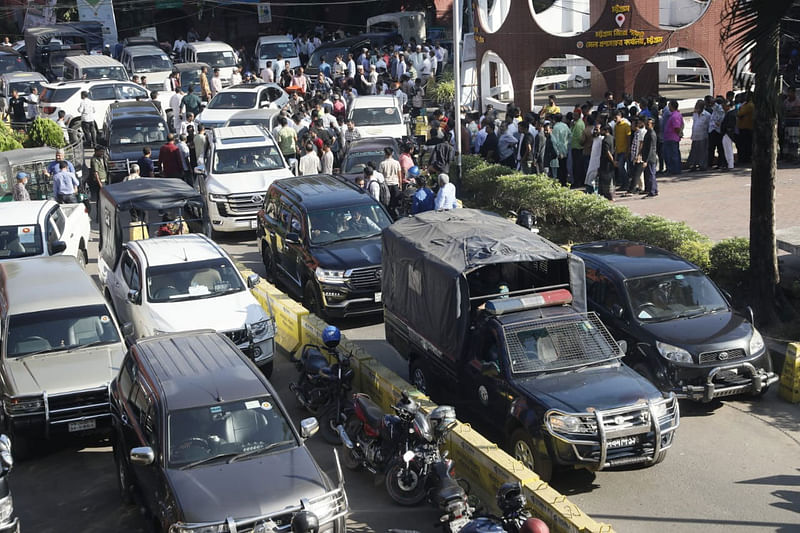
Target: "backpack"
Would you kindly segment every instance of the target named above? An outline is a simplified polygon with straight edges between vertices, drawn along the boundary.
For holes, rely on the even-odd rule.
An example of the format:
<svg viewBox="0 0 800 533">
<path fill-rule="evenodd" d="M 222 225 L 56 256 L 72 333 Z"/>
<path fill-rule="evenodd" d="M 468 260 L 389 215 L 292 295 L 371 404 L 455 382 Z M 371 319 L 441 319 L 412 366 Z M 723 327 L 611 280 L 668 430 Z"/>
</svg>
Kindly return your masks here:
<svg viewBox="0 0 800 533">
<path fill-rule="evenodd" d="M 367 185 L 368 190 L 373 182 L 378 183 L 379 187 L 379 200 L 381 204 L 388 208 L 391 201 L 391 197 L 389 188 L 385 181 L 381 182 L 373 178 Z"/>
</svg>

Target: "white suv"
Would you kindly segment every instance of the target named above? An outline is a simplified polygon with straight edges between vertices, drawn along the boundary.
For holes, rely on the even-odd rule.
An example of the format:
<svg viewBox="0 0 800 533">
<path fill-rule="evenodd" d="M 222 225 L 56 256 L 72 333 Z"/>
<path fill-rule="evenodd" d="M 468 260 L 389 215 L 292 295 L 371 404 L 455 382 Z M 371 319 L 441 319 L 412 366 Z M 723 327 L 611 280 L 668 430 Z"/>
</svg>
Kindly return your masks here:
<svg viewBox="0 0 800 533">
<path fill-rule="evenodd" d="M 213 132 L 206 152 L 205 165 L 197 168 L 199 188 L 205 199 L 208 209 L 208 220 L 205 232 L 210 237 L 214 231 L 227 232 L 252 230 L 257 228 L 257 213 L 261 209 L 267 190 L 274 180 L 293 176 L 292 172 L 271 134 L 259 126 L 249 125 L 217 128 Z"/>
<path fill-rule="evenodd" d="M 40 116 L 54 120 L 58 119 L 58 111 L 63 109 L 66 114 L 66 121 L 70 128 L 76 128 L 80 122 L 80 114 L 78 110 L 81 100 L 81 91 L 87 91 L 95 109 L 95 120 L 98 130 L 102 130 L 104 117 L 109 106 L 116 101 L 140 98 L 149 100 L 149 92 L 144 88 L 131 82 L 108 80 L 94 80 L 92 81 L 76 81 L 53 83 L 43 85 L 38 105 Z"/>
<path fill-rule="evenodd" d="M 409 135 L 408 126 L 396 97 L 392 95 L 368 95 L 355 97 L 347 118 L 353 120 L 355 128 L 360 134 L 362 138 L 379 137 L 391 137 L 399 141 Z"/>
<path fill-rule="evenodd" d="M 235 85 L 223 90 L 214 96 L 206 107 L 197 118 L 197 122 L 211 129 L 223 126 L 231 116 L 240 111 L 270 108 L 282 109 L 289 101 L 289 96 L 280 86 L 274 83 L 245 83 Z"/>
<path fill-rule="evenodd" d="M 254 274 L 245 280 L 224 250 L 204 235 L 190 234 L 161 237 L 129 242 L 114 270 L 107 270 L 101 281 L 121 323 L 131 325 L 134 339 L 159 334 L 201 329 L 214 329 L 228 337 L 270 377 L 273 365 L 275 321 L 255 299 L 248 289 L 254 287 L 260 279 Z"/>
</svg>

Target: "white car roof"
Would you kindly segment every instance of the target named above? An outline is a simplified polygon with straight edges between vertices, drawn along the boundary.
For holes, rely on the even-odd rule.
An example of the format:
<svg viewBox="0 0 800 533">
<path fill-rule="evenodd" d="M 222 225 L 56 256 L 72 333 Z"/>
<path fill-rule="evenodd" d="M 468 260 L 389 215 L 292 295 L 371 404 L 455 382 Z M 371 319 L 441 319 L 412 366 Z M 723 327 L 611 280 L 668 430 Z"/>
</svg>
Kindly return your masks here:
<svg viewBox="0 0 800 533">
<path fill-rule="evenodd" d="M 189 262 L 194 262 L 228 257 L 220 247 L 202 234 L 190 234 L 188 235 L 181 235 L 158 237 L 142 240 L 129 242 L 128 246 L 132 248 L 138 248 L 148 266 L 158 266 Z"/>
<path fill-rule="evenodd" d="M 133 57 L 145 55 L 162 55 L 166 56 L 166 53 L 160 48 L 156 46 L 152 45 L 135 45 L 126 47 L 128 54 Z"/>
<path fill-rule="evenodd" d="M 270 35 L 268 36 L 260 36 L 258 39 L 258 44 L 281 42 L 292 43 L 294 42 L 285 35 Z"/>
<path fill-rule="evenodd" d="M 80 67 L 103 66 L 117 66 L 122 67 L 122 64 L 118 61 L 110 57 L 103 55 L 95 54 L 93 55 L 89 55 L 69 56 L 64 59 L 65 63 L 68 62 L 72 63 Z"/>
<path fill-rule="evenodd" d="M 269 134 L 264 131 L 260 126 L 254 125 L 246 125 L 242 126 L 224 127 L 214 129 L 214 141 L 217 148 L 232 148 L 238 145 L 246 145 L 256 143 L 263 145 L 274 145 L 274 142 Z"/>
<path fill-rule="evenodd" d="M 397 100 L 395 96 L 391 95 L 372 95 L 368 96 L 359 96 L 354 99 L 352 108 L 363 108 L 386 107 L 397 107 Z"/>
<path fill-rule="evenodd" d="M 191 48 L 192 48 L 198 52 L 207 51 L 224 50 L 229 51 L 234 49 L 228 44 L 224 42 L 218 41 L 204 41 L 202 42 L 193 42 L 186 45 Z"/>
<path fill-rule="evenodd" d="M 126 80 L 100 79 L 98 80 L 78 80 L 70 81 L 54 82 L 41 85 L 44 87 L 49 88 L 72 87 L 84 87 L 88 89 L 98 84 L 119 84 L 134 85 L 138 87 L 142 86 Z"/>
<path fill-rule="evenodd" d="M 43 212 L 54 205 L 53 200 L 37 200 L 33 201 L 24 201 L 0 202 L 0 219 L 3 225 L 21 225 L 36 224 Z M 11 180 L 16 180 L 15 176 L 12 176 Z"/>
<path fill-rule="evenodd" d="M 11 72 L 2 74 L 2 78 L 8 82 L 29 81 L 43 81 L 47 82 L 47 78 L 40 73 L 31 71 L 33 72 Z"/>
</svg>

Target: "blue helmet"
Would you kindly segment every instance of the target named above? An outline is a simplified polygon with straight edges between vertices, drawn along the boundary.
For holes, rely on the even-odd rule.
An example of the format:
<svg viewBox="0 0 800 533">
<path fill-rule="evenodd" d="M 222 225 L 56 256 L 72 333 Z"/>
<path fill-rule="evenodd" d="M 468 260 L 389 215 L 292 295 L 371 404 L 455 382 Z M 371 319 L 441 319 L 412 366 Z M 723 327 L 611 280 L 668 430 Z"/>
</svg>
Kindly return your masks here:
<svg viewBox="0 0 800 533">
<path fill-rule="evenodd" d="M 419 167 L 415 165 L 415 166 L 410 167 L 407 172 L 407 173 L 410 177 L 415 178 L 419 176 L 420 175 L 420 171 Z"/>
<path fill-rule="evenodd" d="M 322 340 L 325 346 L 331 349 L 337 347 L 341 339 L 341 335 L 340 331 L 337 327 L 332 325 L 329 325 L 324 328 L 322 335 Z"/>
</svg>

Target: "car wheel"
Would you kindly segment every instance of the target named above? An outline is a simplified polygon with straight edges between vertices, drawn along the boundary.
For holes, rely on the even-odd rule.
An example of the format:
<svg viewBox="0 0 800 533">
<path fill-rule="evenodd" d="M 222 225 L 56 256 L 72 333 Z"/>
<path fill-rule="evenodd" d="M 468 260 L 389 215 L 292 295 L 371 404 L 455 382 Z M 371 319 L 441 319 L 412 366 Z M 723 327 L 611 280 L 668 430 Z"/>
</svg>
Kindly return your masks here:
<svg viewBox="0 0 800 533">
<path fill-rule="evenodd" d="M 134 502 L 131 484 L 132 480 L 130 476 L 130 472 L 126 463 L 118 446 L 114 446 L 114 457 L 117 473 L 117 483 L 122 502 L 126 505 L 132 505 Z"/>
<path fill-rule="evenodd" d="M 430 398 L 433 387 L 433 381 L 424 363 L 419 356 L 411 360 L 409 367 L 409 381 L 421 392 L 429 396 Z"/>
<path fill-rule="evenodd" d="M 21 462 L 32 458 L 34 454 L 34 446 L 33 442 L 27 438 L 9 432 L 12 444 L 12 456 L 15 461 Z"/>
<path fill-rule="evenodd" d="M 511 455 L 537 474 L 542 481 L 548 482 L 552 479 L 553 469 L 553 464 L 547 453 L 540 452 L 536 442 L 525 429 L 520 428 L 513 432 L 511 438 Z"/>
<path fill-rule="evenodd" d="M 88 253 L 85 247 L 83 246 L 79 248 L 76 258 L 81 268 L 85 269 L 88 262 Z"/>
<path fill-rule="evenodd" d="M 303 302 L 304 306 L 311 312 L 317 315 L 321 319 L 327 321 L 327 314 L 322 306 L 319 292 L 312 281 L 308 281 L 305 286 Z"/>
<path fill-rule="evenodd" d="M 267 281 L 274 284 L 276 279 L 276 267 L 271 247 L 268 243 L 262 241 L 262 248 L 261 252 L 262 260 L 265 270 L 265 277 Z"/>
<path fill-rule="evenodd" d="M 213 226 L 210 220 L 203 220 L 203 234 L 209 238 L 213 240 L 218 236 L 218 232 L 213 229 Z"/>
</svg>

